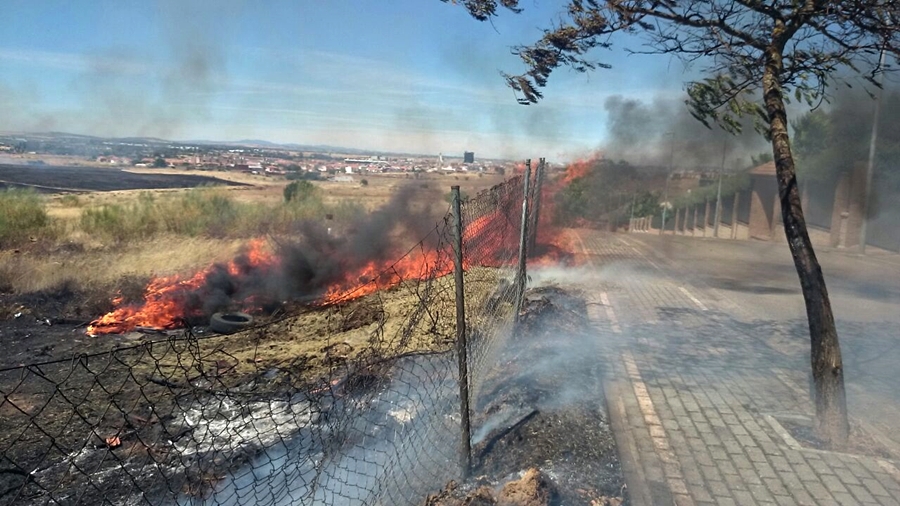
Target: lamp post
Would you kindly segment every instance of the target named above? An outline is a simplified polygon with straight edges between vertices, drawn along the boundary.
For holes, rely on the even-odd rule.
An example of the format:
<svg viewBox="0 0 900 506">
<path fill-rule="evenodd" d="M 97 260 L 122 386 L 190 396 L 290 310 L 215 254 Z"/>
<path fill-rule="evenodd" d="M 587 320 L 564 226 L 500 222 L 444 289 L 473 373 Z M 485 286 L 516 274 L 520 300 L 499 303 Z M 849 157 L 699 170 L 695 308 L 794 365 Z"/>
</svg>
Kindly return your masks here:
<svg viewBox="0 0 900 506">
<path fill-rule="evenodd" d="M 662 223 L 661 221 L 660 235 L 663 235 L 666 227 L 667 211 L 669 203 L 668 202 L 668 195 L 669 185 L 673 169 L 674 157 L 674 136 L 675 132 L 667 132 L 666 135 L 672 137 L 671 143 L 669 160 L 669 164 L 664 191 L 663 200 Z"/>
<path fill-rule="evenodd" d="M 718 176 L 717 192 L 714 216 L 714 230 L 713 237 L 718 239 L 720 220 L 721 198 L 722 178 L 725 166 L 725 161 L 727 150 L 727 138 L 723 143 L 723 150 L 722 161 Z"/>
<path fill-rule="evenodd" d="M 875 103 L 875 107 L 868 155 L 865 186 L 862 209 L 863 214 L 861 222 L 859 239 L 860 253 L 865 254 L 866 250 L 867 232 L 871 198 L 871 190 L 873 178 L 878 129 L 878 125 L 883 94 L 883 84 L 879 88 Z M 879 61 L 878 71 L 882 73 L 885 59 L 885 52 L 882 48 Z"/>
<path fill-rule="evenodd" d="M 630 233 L 633 232 L 634 216 L 634 211 L 636 200 L 636 192 L 634 192 L 631 206 L 629 224 L 629 228 L 628 232 Z"/>
</svg>

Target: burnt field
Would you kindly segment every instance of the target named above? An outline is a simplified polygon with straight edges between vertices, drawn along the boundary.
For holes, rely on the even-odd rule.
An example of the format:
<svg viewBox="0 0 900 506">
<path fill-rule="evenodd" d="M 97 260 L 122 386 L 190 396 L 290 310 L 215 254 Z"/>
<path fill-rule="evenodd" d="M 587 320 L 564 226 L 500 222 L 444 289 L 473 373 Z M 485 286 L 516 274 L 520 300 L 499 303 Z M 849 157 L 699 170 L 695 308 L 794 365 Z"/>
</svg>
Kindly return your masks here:
<svg viewBox="0 0 900 506">
<path fill-rule="evenodd" d="M 18 165 L 0 164 L 0 188 L 32 188 L 39 192 L 50 193 L 65 191 L 102 191 L 187 188 L 208 185 L 246 186 L 243 184 L 208 176 L 134 173 L 114 168 L 82 167 L 39 165 Z"/>
</svg>

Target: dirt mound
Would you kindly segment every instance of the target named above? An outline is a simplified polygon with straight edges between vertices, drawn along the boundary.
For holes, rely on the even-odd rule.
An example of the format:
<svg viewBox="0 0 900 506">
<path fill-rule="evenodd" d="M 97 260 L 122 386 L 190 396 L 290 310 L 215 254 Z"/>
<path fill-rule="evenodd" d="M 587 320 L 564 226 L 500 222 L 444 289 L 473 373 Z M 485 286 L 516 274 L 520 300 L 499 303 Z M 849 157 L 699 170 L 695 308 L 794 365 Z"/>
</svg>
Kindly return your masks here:
<svg viewBox="0 0 900 506">
<path fill-rule="evenodd" d="M 554 495 L 555 491 L 549 479 L 538 470 L 532 467 L 526 471 L 521 479 L 507 483 L 502 489 L 497 498 L 497 502 L 498 506 L 549 506 Z"/>
<path fill-rule="evenodd" d="M 467 493 L 460 490 L 456 482 L 451 481 L 442 491 L 427 498 L 422 506 L 549 506 L 556 497 L 556 492 L 550 480 L 539 470 L 534 467 L 525 471 L 520 479 L 508 482 L 497 492 L 489 486 L 481 486 Z"/>
</svg>

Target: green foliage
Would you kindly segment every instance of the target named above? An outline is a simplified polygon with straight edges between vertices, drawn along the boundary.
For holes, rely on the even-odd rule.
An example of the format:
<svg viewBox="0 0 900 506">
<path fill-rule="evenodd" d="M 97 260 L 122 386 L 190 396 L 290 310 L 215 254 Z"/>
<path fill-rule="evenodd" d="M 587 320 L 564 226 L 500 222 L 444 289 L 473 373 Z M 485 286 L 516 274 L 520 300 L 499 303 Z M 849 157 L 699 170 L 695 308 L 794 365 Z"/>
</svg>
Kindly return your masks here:
<svg viewBox="0 0 900 506">
<path fill-rule="evenodd" d="M 104 205 L 97 208 L 88 208 L 83 211 L 81 217 L 81 229 L 94 237 L 100 237 L 113 240 L 117 242 L 122 242 L 135 236 L 129 226 L 127 219 L 127 214 L 124 208 L 118 205 Z"/>
<path fill-rule="evenodd" d="M 317 197 L 318 190 L 313 184 L 305 180 L 295 180 L 290 183 L 284 188 L 283 193 L 285 202 L 302 201 Z"/>
<path fill-rule="evenodd" d="M 841 173 L 851 170 L 858 164 L 866 163 L 868 159 L 875 102 L 865 95 L 855 98 L 842 96 L 830 110 L 816 110 L 800 117 L 792 123 L 794 133 L 792 145 L 796 160 L 798 172 L 807 180 L 830 182 L 836 180 Z M 900 94 L 894 93 L 883 96 L 878 131 L 878 140 L 875 161 L 875 188 L 900 189 L 900 109 Z"/>
<path fill-rule="evenodd" d="M 657 192 L 642 192 L 634 197 L 634 204 L 633 217 L 645 217 L 657 215 L 661 213 L 660 196 Z M 628 212 L 631 216 L 631 209 L 629 206 Z"/>
<path fill-rule="evenodd" d="M 715 124 L 732 133 L 740 132 L 748 117 L 759 132 L 770 136 L 770 113 L 781 119 L 785 102 L 811 107 L 828 99 L 829 87 L 836 82 L 862 82 L 878 86 L 878 52 L 883 51 L 894 57 L 900 56 L 900 25 L 895 21 L 896 7 L 893 3 L 852 0 L 837 2 L 729 2 L 722 0 L 691 2 L 663 2 L 644 0 L 621 2 L 567 0 L 560 9 L 565 13 L 549 22 L 538 41 L 513 48 L 526 68 L 520 75 L 501 74 L 522 104 L 538 103 L 553 71 L 564 66 L 581 73 L 610 66 L 596 60 L 595 48 L 609 48 L 613 39 L 619 45 L 632 38 L 635 52 L 680 58 L 693 67 L 698 79 L 687 84 L 687 104 L 692 115 L 708 127 Z M 476 19 L 483 20 L 498 15 L 500 5 L 518 12 L 520 0 L 467 0 L 458 2 Z"/>
<path fill-rule="evenodd" d="M 157 168 L 164 168 L 168 166 L 167 162 L 166 161 L 163 157 L 157 157 L 154 161 L 152 165 L 152 167 Z"/>
<path fill-rule="evenodd" d="M 774 161 L 773 153 L 769 152 L 762 152 L 756 155 L 751 155 L 751 161 L 752 167 L 756 167 L 763 164 Z"/>
<path fill-rule="evenodd" d="M 368 186 L 369 182 L 367 179 L 361 179 L 360 183 L 362 187 L 363 186 Z"/>
<path fill-rule="evenodd" d="M 672 205 L 676 208 L 680 208 L 695 205 L 709 201 L 715 202 L 718 190 L 718 183 L 716 179 L 714 184 L 700 187 L 672 201 Z M 740 174 L 723 175 L 722 182 L 721 195 L 724 197 L 750 188 L 751 181 L 748 173 L 738 173 Z"/>
<path fill-rule="evenodd" d="M 745 82 L 739 81 L 727 74 L 721 74 L 689 83 L 687 88 L 688 98 L 687 103 L 692 116 L 709 128 L 713 124 L 717 124 L 730 133 L 740 133 L 743 128 L 742 118 L 749 116 L 753 118 L 753 125 L 758 132 L 766 134 L 768 130 L 768 117 L 762 104 L 755 100 L 756 96 L 753 89 L 748 87 Z"/>
<path fill-rule="evenodd" d="M 157 207 L 160 211 L 160 217 L 165 231 L 182 235 L 195 236 L 203 235 L 213 237 L 245 236 L 247 232 L 236 227 L 238 219 L 244 210 L 241 205 L 225 194 L 212 189 L 200 189 L 188 192 L 176 200 L 162 203 Z"/>
<path fill-rule="evenodd" d="M 165 230 L 164 213 L 151 193 L 144 192 L 140 194 L 136 202 L 126 205 L 114 204 L 91 208 L 87 208 L 82 211 L 80 226 L 83 230 L 92 236 L 120 243 L 141 238 L 151 237 L 157 233 Z"/>
<path fill-rule="evenodd" d="M 184 236 L 226 237 L 245 238 L 258 236 L 262 234 L 292 234 L 300 221 L 307 220 L 320 220 L 330 214 L 337 220 L 350 220 L 364 214 L 363 208 L 357 204 L 343 201 L 328 206 L 316 195 L 281 203 L 276 205 L 238 202 L 221 190 L 213 188 L 197 188 L 175 197 L 155 198 L 151 193 L 142 193 L 135 202 L 125 205 L 108 205 L 83 209 L 80 225 L 87 234 L 115 243 L 122 243 L 153 238 L 161 234 L 170 234 Z"/>
<path fill-rule="evenodd" d="M 40 198 L 33 190 L 4 189 L 0 191 L 0 248 L 13 247 L 37 237 L 45 235 L 51 231 L 51 223 Z"/>
</svg>

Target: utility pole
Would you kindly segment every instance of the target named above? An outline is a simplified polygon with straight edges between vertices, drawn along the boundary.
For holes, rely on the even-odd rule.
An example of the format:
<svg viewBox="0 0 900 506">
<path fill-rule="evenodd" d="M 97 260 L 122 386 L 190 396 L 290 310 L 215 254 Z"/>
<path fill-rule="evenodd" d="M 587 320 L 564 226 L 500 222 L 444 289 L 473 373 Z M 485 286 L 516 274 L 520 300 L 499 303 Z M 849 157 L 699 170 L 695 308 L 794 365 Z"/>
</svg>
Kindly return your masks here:
<svg viewBox="0 0 900 506">
<path fill-rule="evenodd" d="M 660 235 L 663 235 L 665 230 L 668 204 L 668 194 L 669 184 L 673 170 L 674 156 L 674 132 L 669 132 L 665 135 L 672 137 L 669 160 L 669 165 L 666 180 L 663 199 L 663 204 L 662 219 L 660 231 Z"/>
<path fill-rule="evenodd" d="M 859 242 L 860 248 L 860 253 L 865 254 L 866 250 L 868 221 L 870 213 L 871 191 L 873 178 L 878 129 L 878 125 L 883 94 L 883 84 L 879 88 L 875 103 L 875 108 L 872 127 L 867 164 L 864 198 L 862 209 L 863 214 L 861 222 Z M 883 48 L 880 55 L 879 65 L 877 70 L 880 74 L 883 70 L 885 59 L 885 52 Z"/>
<path fill-rule="evenodd" d="M 714 218 L 714 230 L 713 237 L 718 239 L 720 220 L 721 198 L 722 178 L 725 166 L 725 162 L 727 150 L 727 138 L 723 143 L 723 148 L 722 161 L 718 176 L 718 183 L 716 200 Z"/>
<path fill-rule="evenodd" d="M 628 231 L 629 233 L 633 232 L 634 220 L 634 212 L 636 200 L 636 192 L 634 192 L 633 195 L 632 203 L 630 212 L 629 227 Z"/>
</svg>

